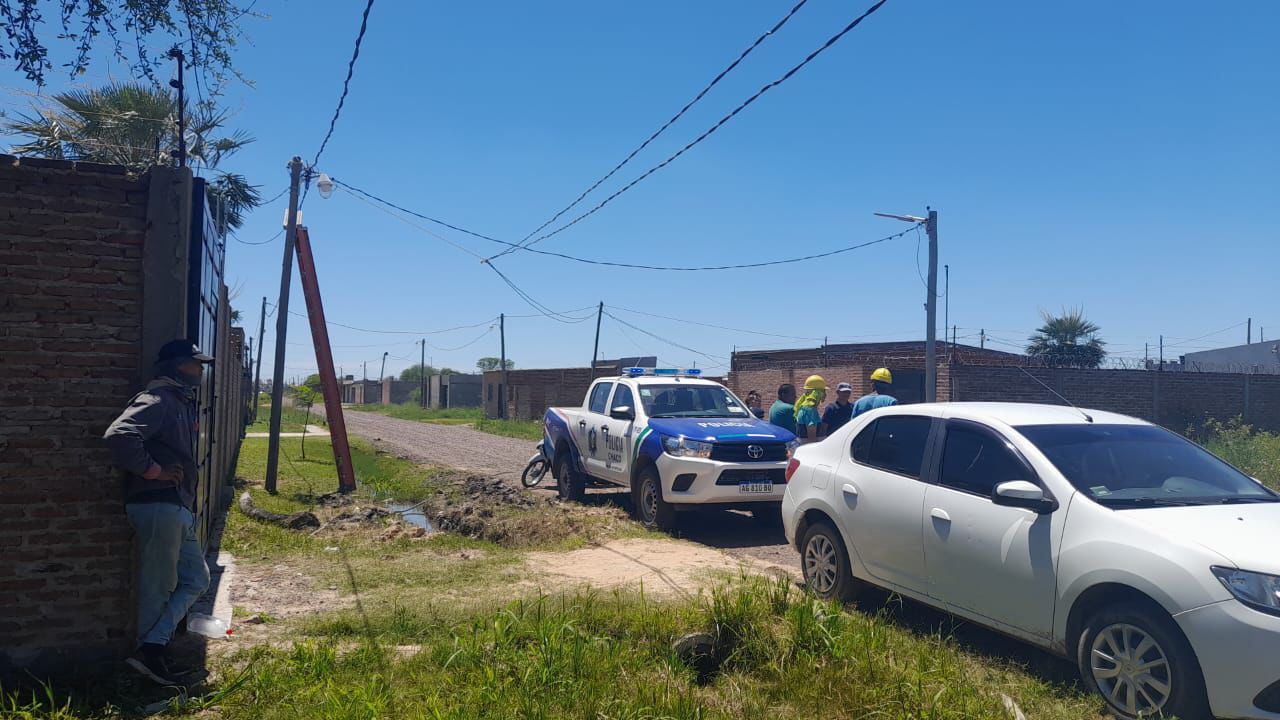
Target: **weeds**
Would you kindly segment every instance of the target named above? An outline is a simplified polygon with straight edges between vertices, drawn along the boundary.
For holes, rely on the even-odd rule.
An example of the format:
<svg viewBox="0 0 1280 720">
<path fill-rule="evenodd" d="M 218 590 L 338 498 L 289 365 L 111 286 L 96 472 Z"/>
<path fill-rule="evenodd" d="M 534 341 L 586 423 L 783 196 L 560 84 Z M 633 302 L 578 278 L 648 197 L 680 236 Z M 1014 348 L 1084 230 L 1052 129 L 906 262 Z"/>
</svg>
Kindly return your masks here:
<svg viewBox="0 0 1280 720">
<path fill-rule="evenodd" d="M 1202 444 L 1212 452 L 1236 467 L 1274 489 L 1280 490 L 1280 435 L 1257 431 L 1237 417 L 1225 422 L 1210 419 L 1198 427 L 1189 428 L 1185 435 Z"/>
</svg>

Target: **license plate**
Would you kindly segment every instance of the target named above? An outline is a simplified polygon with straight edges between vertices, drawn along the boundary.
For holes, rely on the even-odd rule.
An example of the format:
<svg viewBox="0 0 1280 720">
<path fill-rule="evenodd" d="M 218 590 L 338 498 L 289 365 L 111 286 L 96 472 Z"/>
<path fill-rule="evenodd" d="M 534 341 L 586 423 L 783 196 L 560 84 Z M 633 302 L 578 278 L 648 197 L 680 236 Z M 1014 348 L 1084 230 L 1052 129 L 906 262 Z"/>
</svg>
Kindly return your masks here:
<svg viewBox="0 0 1280 720">
<path fill-rule="evenodd" d="M 739 492 L 753 494 L 759 493 L 764 494 L 768 494 L 773 492 L 773 482 L 743 482 L 739 484 Z"/>
</svg>

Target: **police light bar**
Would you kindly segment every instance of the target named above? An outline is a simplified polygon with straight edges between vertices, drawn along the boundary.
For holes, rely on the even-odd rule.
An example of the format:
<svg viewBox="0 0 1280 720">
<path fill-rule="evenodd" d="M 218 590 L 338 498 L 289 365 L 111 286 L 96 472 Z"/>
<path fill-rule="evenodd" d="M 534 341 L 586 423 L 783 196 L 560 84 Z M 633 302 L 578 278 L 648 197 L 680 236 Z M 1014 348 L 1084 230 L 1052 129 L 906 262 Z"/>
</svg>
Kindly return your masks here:
<svg viewBox="0 0 1280 720">
<path fill-rule="evenodd" d="M 621 369 L 623 374 L 630 377 L 649 376 L 674 377 L 696 377 L 701 375 L 701 369 L 693 368 L 686 369 L 668 368 L 654 368 L 629 367 Z"/>
</svg>

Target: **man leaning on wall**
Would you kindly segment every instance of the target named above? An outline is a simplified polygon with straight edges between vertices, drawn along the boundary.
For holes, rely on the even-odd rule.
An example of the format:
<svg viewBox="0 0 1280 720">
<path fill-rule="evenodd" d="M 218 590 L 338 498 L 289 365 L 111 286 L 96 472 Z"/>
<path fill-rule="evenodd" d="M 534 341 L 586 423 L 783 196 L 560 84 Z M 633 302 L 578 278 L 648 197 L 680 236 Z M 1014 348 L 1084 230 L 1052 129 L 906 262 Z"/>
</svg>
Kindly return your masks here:
<svg viewBox="0 0 1280 720">
<path fill-rule="evenodd" d="M 124 485 L 127 517 L 134 530 L 139 559 L 136 651 L 126 660 L 127 665 L 150 681 L 165 685 L 178 684 L 165 659 L 165 651 L 177 627 L 189 609 L 208 587 L 210 576 L 195 530 L 194 506 L 197 476 L 194 453 L 197 422 L 195 395 L 206 365 L 214 360 L 188 340 L 172 340 L 159 350 L 154 377 L 107 429 L 104 437 L 115 464 L 125 472 Z"/>
</svg>

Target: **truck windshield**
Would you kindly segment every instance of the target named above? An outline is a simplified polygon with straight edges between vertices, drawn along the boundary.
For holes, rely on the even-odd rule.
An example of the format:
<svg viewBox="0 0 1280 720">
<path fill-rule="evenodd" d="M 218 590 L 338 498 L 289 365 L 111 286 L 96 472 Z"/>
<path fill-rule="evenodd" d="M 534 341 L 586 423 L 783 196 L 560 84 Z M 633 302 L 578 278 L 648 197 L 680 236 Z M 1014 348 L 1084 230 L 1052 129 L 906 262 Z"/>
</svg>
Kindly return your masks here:
<svg viewBox="0 0 1280 720">
<path fill-rule="evenodd" d="M 1199 446 L 1162 428 L 1143 425 L 1115 425 L 1071 424 L 1023 426 L 1017 430 L 1033 443 L 1076 488 L 1100 504 L 1116 507 L 1156 507 L 1160 506 L 1247 503 L 1280 501 L 1277 495 Z"/>
<path fill-rule="evenodd" d="M 694 417 L 747 418 L 751 417 L 745 407 L 727 388 L 708 385 L 652 385 L 646 384 L 639 387 L 640 401 L 648 418 Z"/>
</svg>

